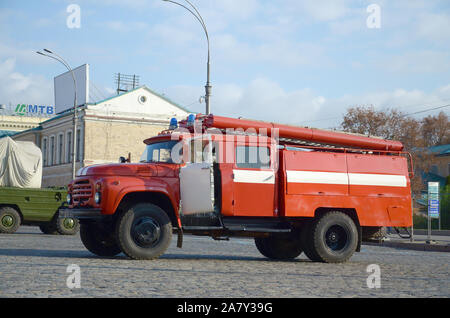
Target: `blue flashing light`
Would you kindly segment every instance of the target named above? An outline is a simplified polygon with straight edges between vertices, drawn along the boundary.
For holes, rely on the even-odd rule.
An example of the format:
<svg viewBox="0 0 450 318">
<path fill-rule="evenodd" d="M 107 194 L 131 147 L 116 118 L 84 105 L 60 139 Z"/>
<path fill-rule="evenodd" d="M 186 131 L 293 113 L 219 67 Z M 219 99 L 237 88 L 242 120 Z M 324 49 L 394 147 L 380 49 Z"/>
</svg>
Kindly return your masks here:
<svg viewBox="0 0 450 318">
<path fill-rule="evenodd" d="M 190 114 L 188 117 L 187 124 L 189 126 L 193 126 L 195 121 L 195 117 L 196 118 L 194 114 Z"/>
<path fill-rule="evenodd" d="M 176 118 L 172 118 L 170 122 L 169 130 L 170 128 L 170 130 L 174 130 L 178 128 L 178 122 Z"/>
</svg>

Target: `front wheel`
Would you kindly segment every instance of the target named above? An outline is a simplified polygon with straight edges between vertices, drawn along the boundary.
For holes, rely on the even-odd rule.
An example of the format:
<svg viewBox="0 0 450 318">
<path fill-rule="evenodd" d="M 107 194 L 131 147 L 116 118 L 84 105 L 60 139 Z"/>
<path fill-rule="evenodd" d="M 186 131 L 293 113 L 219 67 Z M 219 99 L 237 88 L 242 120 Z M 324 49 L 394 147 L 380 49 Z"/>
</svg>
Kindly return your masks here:
<svg viewBox="0 0 450 318">
<path fill-rule="evenodd" d="M 117 241 L 123 253 L 132 259 L 141 260 L 150 260 L 159 258 L 167 249 L 170 244 L 172 236 L 172 224 L 166 212 L 157 206 L 149 203 L 141 203 L 133 206 L 120 216 L 117 223 L 116 233 Z"/>
<path fill-rule="evenodd" d="M 56 231 L 61 235 L 75 235 L 79 230 L 80 225 L 78 220 L 73 218 L 56 218 L 55 224 L 56 226 Z"/>
</svg>

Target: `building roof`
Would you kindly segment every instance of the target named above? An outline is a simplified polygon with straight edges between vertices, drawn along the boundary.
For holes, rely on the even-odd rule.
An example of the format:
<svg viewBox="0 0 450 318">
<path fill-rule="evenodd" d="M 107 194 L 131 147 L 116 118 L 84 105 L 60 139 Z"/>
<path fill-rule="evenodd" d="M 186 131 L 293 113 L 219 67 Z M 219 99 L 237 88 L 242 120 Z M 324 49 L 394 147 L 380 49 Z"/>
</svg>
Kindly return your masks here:
<svg viewBox="0 0 450 318">
<path fill-rule="evenodd" d="M 2 138 L 6 137 L 11 136 L 18 133 L 17 131 L 16 131 L 0 130 L 0 138 Z"/>
<path fill-rule="evenodd" d="M 447 145 L 441 145 L 430 147 L 427 149 L 436 156 L 446 156 L 450 155 L 450 144 L 445 144 Z"/>
<path fill-rule="evenodd" d="M 93 103 L 87 103 L 87 105 L 97 105 L 105 102 L 122 96 L 133 92 L 143 88 L 150 92 L 151 94 L 155 95 L 160 98 L 180 109 L 188 113 L 192 113 L 191 111 L 182 106 L 163 95 L 156 92 L 147 87 L 148 86 L 143 85 L 122 94 L 113 96 L 97 102 Z"/>
</svg>

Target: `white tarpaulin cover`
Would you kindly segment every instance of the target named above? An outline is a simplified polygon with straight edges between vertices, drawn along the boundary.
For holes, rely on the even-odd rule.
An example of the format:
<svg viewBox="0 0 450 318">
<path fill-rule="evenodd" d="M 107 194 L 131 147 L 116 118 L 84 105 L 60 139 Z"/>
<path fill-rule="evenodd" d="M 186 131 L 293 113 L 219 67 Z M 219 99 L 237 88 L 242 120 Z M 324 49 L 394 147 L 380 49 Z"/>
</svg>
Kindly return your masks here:
<svg viewBox="0 0 450 318">
<path fill-rule="evenodd" d="M 15 141 L 8 137 L 4 138 L 0 139 L 0 186 L 10 187 L 31 188 L 40 188 L 42 179 L 42 152 L 33 142 Z"/>
</svg>

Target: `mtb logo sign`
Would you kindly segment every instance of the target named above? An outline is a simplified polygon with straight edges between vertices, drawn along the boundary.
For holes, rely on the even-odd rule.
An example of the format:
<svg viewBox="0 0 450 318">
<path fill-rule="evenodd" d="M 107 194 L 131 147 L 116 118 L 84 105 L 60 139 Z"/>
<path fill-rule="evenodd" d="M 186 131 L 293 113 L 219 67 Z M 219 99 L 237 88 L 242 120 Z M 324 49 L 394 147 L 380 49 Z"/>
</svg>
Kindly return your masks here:
<svg viewBox="0 0 450 318">
<path fill-rule="evenodd" d="M 55 113 L 55 107 L 53 106 L 44 106 L 32 105 L 18 104 L 15 110 L 15 113 L 20 116 L 31 115 L 54 115 Z"/>
</svg>

